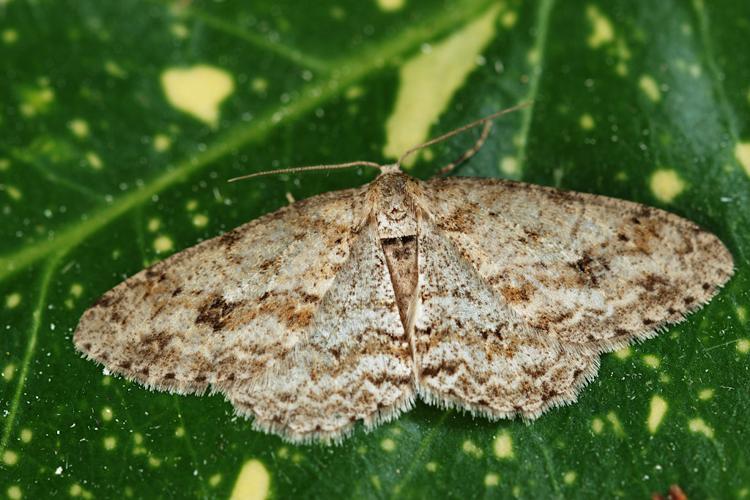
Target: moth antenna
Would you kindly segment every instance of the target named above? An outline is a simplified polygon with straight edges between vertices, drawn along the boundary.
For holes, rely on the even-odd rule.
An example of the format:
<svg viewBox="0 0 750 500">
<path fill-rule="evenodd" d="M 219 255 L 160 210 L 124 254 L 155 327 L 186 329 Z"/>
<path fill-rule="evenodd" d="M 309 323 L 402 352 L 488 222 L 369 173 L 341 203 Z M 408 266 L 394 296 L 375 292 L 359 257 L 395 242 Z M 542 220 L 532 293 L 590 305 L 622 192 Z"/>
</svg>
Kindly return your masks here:
<svg viewBox="0 0 750 500">
<path fill-rule="evenodd" d="M 496 112 L 434 138 L 411 148 L 401 155 L 397 163 L 399 167 L 405 159 L 416 151 L 440 142 L 466 131 L 487 123 L 501 116 L 518 110 L 526 107 L 530 105 L 532 101 L 528 101 Z"/>
<path fill-rule="evenodd" d="M 255 177 L 277 174 L 291 173 L 321 170 L 331 170 L 348 168 L 356 166 L 366 166 L 381 169 L 381 165 L 373 162 L 365 161 L 355 161 L 351 162 L 338 164 L 330 164 L 307 166 L 287 168 L 272 170 L 258 172 L 237 177 L 231 178 L 226 182 L 234 182 Z"/>
</svg>

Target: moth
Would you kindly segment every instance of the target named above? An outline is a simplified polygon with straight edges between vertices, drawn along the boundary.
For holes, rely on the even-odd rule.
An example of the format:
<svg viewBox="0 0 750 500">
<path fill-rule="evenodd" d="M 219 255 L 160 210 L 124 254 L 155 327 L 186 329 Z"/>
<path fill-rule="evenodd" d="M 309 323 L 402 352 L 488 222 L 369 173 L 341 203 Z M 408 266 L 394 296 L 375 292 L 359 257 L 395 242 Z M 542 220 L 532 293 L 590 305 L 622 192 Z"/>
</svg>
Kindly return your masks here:
<svg viewBox="0 0 750 500">
<path fill-rule="evenodd" d="M 293 442 L 340 442 L 361 421 L 368 430 L 411 408 L 417 400 L 494 419 L 520 417 L 533 420 L 550 408 L 574 402 L 582 387 L 596 376 L 601 354 L 653 336 L 705 304 L 733 274 L 733 257 L 719 239 L 684 218 L 636 203 L 499 179 L 451 177 L 417 180 L 399 169 L 404 158 L 415 151 L 474 127 L 484 126 L 478 142 L 458 160 L 467 160 L 484 143 L 494 119 L 514 107 L 477 121 L 407 151 L 395 165 L 364 162 L 283 170 L 287 171 L 364 165 L 380 169 L 377 179 L 361 187 L 322 194 L 292 204 L 172 256 L 140 272 L 108 291 L 83 316 L 73 338 L 78 351 L 113 372 L 151 388 L 185 394 L 220 392 L 254 427 Z"/>
</svg>

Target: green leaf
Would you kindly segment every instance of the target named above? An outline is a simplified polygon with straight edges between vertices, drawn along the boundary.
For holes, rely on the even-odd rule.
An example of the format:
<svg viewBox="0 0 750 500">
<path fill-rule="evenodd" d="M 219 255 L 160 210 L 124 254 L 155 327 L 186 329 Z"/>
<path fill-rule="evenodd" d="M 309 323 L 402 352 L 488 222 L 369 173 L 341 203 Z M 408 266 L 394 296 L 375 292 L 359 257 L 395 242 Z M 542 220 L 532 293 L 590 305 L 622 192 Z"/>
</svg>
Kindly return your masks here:
<svg viewBox="0 0 750 500">
<path fill-rule="evenodd" d="M 0 212 L 0 494 L 13 498 L 159 496 L 227 497 L 233 492 L 288 497 L 646 497 L 678 483 L 691 498 L 740 498 L 750 494 L 750 368 L 750 264 L 750 100 L 749 3 L 733 1 L 576 1 L 404 0 L 296 2 L 124 2 L 7 0 L 0 3 Z M 535 422 L 489 421 L 423 405 L 367 435 L 361 428 L 339 447 L 293 446 L 255 431 L 220 396 L 184 397 L 150 391 L 107 374 L 75 352 L 70 338 L 81 314 L 101 294 L 150 263 L 286 204 L 286 192 L 297 198 L 365 183 L 374 173 L 359 170 L 267 177 L 228 186 L 226 178 L 261 169 L 362 159 L 385 161 L 401 147 L 525 100 L 533 105 L 499 121 L 487 145 L 457 174 L 515 178 L 662 206 L 719 234 L 736 258 L 737 274 L 719 296 L 698 313 L 655 339 L 603 357 L 599 376 L 573 405 L 551 411 Z M 459 137 L 426 153 L 409 169 L 418 177 L 428 177 L 472 144 L 472 137 Z"/>
</svg>

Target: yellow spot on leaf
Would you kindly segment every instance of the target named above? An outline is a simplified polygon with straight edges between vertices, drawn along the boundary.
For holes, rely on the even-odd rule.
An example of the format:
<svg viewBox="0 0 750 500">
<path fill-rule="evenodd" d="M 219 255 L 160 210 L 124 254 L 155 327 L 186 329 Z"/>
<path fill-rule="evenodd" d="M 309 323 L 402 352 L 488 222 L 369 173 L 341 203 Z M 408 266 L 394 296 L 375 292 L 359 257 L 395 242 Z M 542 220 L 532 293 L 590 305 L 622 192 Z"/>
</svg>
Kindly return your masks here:
<svg viewBox="0 0 750 500">
<path fill-rule="evenodd" d="M 658 86 L 656 82 L 651 76 L 647 75 L 642 75 L 639 81 L 639 87 L 646 95 L 651 101 L 656 102 L 660 101 L 661 97 L 661 93 Z"/>
<path fill-rule="evenodd" d="M 158 458 L 151 455 L 148 459 L 148 463 L 152 468 L 156 468 L 160 466 L 161 464 L 161 459 Z"/>
<path fill-rule="evenodd" d="M 595 434 L 599 434 L 603 431 L 604 425 L 603 421 L 599 418 L 597 417 L 592 420 L 592 425 L 591 423 L 592 430 Z"/>
<path fill-rule="evenodd" d="M 10 45 L 14 44 L 18 38 L 18 34 L 16 30 L 12 29 L 7 29 L 2 32 L 2 39 L 5 44 Z"/>
<path fill-rule="evenodd" d="M 744 143 L 738 143 L 735 147 L 734 153 L 737 160 L 743 167 L 747 175 L 750 176 L 750 145 L 749 141 Z"/>
<path fill-rule="evenodd" d="M 157 231 L 160 227 L 161 225 L 161 221 L 157 218 L 151 218 L 147 224 L 147 228 L 149 232 L 153 232 Z"/>
<path fill-rule="evenodd" d="M 699 392 L 698 396 L 700 400 L 704 401 L 708 400 L 712 398 L 714 394 L 714 390 L 710 388 L 706 388 L 708 389 L 703 389 Z"/>
<path fill-rule="evenodd" d="M 432 462 L 428 462 L 425 466 L 426 470 L 430 472 L 435 472 L 437 469 L 437 464 L 438 463 L 430 461 Z"/>
<path fill-rule="evenodd" d="M 472 440 L 467 440 L 463 442 L 462 448 L 463 452 L 476 458 L 482 458 L 483 452 Z"/>
<path fill-rule="evenodd" d="M 0 185 L 0 189 L 4 189 L 8 196 L 15 201 L 21 200 L 22 196 L 22 195 L 21 191 L 17 188 L 13 186 L 9 185 Z"/>
<path fill-rule="evenodd" d="M 113 416 L 113 412 L 111 408 L 109 407 L 103 407 L 101 411 L 101 417 L 103 421 L 108 422 L 112 420 Z"/>
<path fill-rule="evenodd" d="M 403 8 L 405 1 L 403 0 L 377 0 L 377 4 L 380 9 L 387 12 L 394 12 L 399 10 Z"/>
<path fill-rule="evenodd" d="M 750 340 L 746 339 L 741 339 L 736 343 L 736 347 L 737 351 L 743 354 L 747 354 L 750 350 Z"/>
<path fill-rule="evenodd" d="M 184 437 L 185 433 L 185 431 L 184 427 L 180 426 L 181 427 L 176 428 L 175 433 L 175 437 L 182 438 L 180 437 Z"/>
<path fill-rule="evenodd" d="M 173 249 L 173 241 L 168 236 L 162 235 L 154 240 L 153 246 L 154 250 L 158 253 L 162 253 L 167 252 Z"/>
<path fill-rule="evenodd" d="M 219 106 L 234 90 L 234 82 L 229 73 L 218 68 L 206 65 L 198 65 L 188 68 L 172 68 L 163 72 L 161 76 L 161 84 L 169 103 L 176 108 L 202 121 L 212 127 L 217 127 L 219 119 Z"/>
<path fill-rule="evenodd" d="M 109 451 L 115 449 L 117 445 L 117 441 L 115 437 L 113 436 L 109 436 L 104 438 L 103 443 L 104 448 Z"/>
<path fill-rule="evenodd" d="M 21 302 L 21 295 L 17 291 L 6 296 L 5 305 L 7 309 L 13 309 L 17 307 Z"/>
<path fill-rule="evenodd" d="M 632 350 L 628 347 L 627 346 L 625 347 L 620 349 L 614 352 L 614 356 L 621 360 L 625 360 L 626 359 L 632 354 Z"/>
<path fill-rule="evenodd" d="M 171 138 L 164 134 L 156 134 L 153 139 L 153 146 L 155 151 L 159 152 L 163 152 L 167 150 L 171 147 Z"/>
<path fill-rule="evenodd" d="M 662 169 L 654 172 L 651 177 L 650 182 L 650 188 L 655 197 L 662 202 L 669 203 L 683 191 L 685 187 L 685 183 L 676 171 L 671 169 Z"/>
<path fill-rule="evenodd" d="M 514 454 L 511 435 L 507 431 L 503 431 L 496 436 L 493 443 L 493 448 L 495 455 L 499 458 L 508 459 L 513 458 Z"/>
<path fill-rule="evenodd" d="M 70 121 L 68 125 L 70 129 L 75 136 L 79 138 L 86 138 L 89 134 L 89 128 L 88 124 L 84 119 L 77 118 Z"/>
<path fill-rule="evenodd" d="M 569 471 L 564 474 L 563 478 L 563 482 L 567 485 L 571 485 L 576 481 L 577 477 L 577 473 L 574 471 Z"/>
<path fill-rule="evenodd" d="M 7 366 L 3 369 L 2 376 L 5 381 L 8 382 L 13 378 L 15 371 L 15 366 L 12 362 L 11 364 L 5 365 Z"/>
<path fill-rule="evenodd" d="M 6 171 L 9 169 L 10 165 L 10 161 L 6 158 L 0 158 L 0 171 Z"/>
<path fill-rule="evenodd" d="M 180 23 L 174 23 L 170 29 L 172 35 L 179 39 L 184 39 L 188 37 L 190 33 L 188 28 L 184 24 Z"/>
<path fill-rule="evenodd" d="M 264 499 L 268 496 L 270 484 L 270 476 L 264 465 L 260 461 L 252 459 L 244 464 L 235 483 L 230 499 L 233 500 L 260 500 Z"/>
<path fill-rule="evenodd" d="M 495 21 L 500 9 L 496 6 L 491 8 L 482 16 L 445 40 L 433 46 L 431 50 L 423 51 L 402 65 L 400 72 L 400 84 L 394 110 L 386 124 L 386 134 L 387 140 L 383 150 L 384 157 L 396 158 L 410 147 L 422 142 L 427 138 L 431 126 L 447 107 L 454 94 L 463 84 L 467 77 L 476 66 L 476 60 L 486 46 L 495 36 Z"/>
<path fill-rule="evenodd" d="M 190 211 L 194 211 L 199 205 L 198 201 L 194 199 L 190 199 L 186 204 L 186 210 Z"/>
<path fill-rule="evenodd" d="M 211 487 L 215 487 L 219 485 L 222 479 L 222 475 L 218 473 L 212 475 L 209 479 L 209 484 Z"/>
<path fill-rule="evenodd" d="M 668 407 L 667 403 L 664 399 L 657 395 L 656 395 L 651 398 L 649 415 L 647 421 L 648 430 L 651 434 L 655 434 L 664 417 Z"/>
<path fill-rule="evenodd" d="M 84 289 L 82 285 L 78 283 L 75 283 L 71 286 L 70 290 L 70 294 L 74 297 L 79 298 L 81 295 Z"/>
<path fill-rule="evenodd" d="M 103 162 L 97 153 L 90 151 L 86 153 L 86 159 L 90 166 L 95 170 L 101 170 L 103 166 Z"/>
<path fill-rule="evenodd" d="M 110 75 L 119 78 L 123 78 L 127 76 L 127 72 L 120 66 L 115 62 L 110 60 L 106 62 L 104 67 L 106 72 Z"/>
<path fill-rule="evenodd" d="M 586 15 L 592 26 L 592 31 L 587 40 L 588 45 L 592 48 L 597 48 L 606 43 L 611 42 L 614 38 L 614 29 L 609 19 L 599 11 L 597 7 L 593 5 L 589 5 L 586 9 Z"/>
<path fill-rule="evenodd" d="M 612 426 L 612 427 L 616 435 L 622 436 L 625 434 L 621 423 L 615 412 L 609 412 L 606 417 Z"/>
<path fill-rule="evenodd" d="M 498 485 L 499 483 L 499 475 L 494 473 L 487 473 L 484 479 L 484 485 L 487 487 L 494 487 Z"/>
<path fill-rule="evenodd" d="M 389 438 L 386 438 L 381 441 L 380 445 L 382 449 L 388 452 L 390 452 L 394 451 L 396 447 L 396 442 Z"/>
<path fill-rule="evenodd" d="M 46 112 L 54 101 L 55 93 L 45 84 L 39 87 L 30 87 L 22 89 L 21 94 L 21 104 L 20 109 L 22 114 L 26 117 L 31 117 Z"/>
<path fill-rule="evenodd" d="M 78 483 L 74 483 L 70 488 L 69 491 L 69 495 L 73 497 L 77 497 L 81 495 L 82 491 L 82 487 Z"/>
<path fill-rule="evenodd" d="M 709 438 L 714 438 L 714 429 L 707 425 L 703 419 L 699 418 L 695 418 L 690 420 L 688 424 L 689 430 L 694 433 L 699 433 L 704 435 Z"/>
<path fill-rule="evenodd" d="M 747 309 L 743 306 L 737 306 L 736 311 L 738 319 L 741 323 L 745 323 L 747 319 Z"/>
<path fill-rule="evenodd" d="M 6 450 L 4 451 L 2 459 L 4 464 L 8 466 L 12 466 L 16 464 L 18 461 L 18 457 L 17 453 L 11 450 Z"/>
<path fill-rule="evenodd" d="M 649 367 L 655 369 L 659 368 L 660 364 L 660 361 L 658 357 L 654 355 L 644 355 L 643 358 L 643 362 Z"/>
<path fill-rule="evenodd" d="M 22 497 L 22 492 L 19 486 L 15 485 L 8 487 L 7 492 L 8 498 L 11 500 L 20 500 Z"/>
<path fill-rule="evenodd" d="M 501 18 L 501 23 L 505 28 L 510 29 L 516 24 L 518 16 L 516 11 L 508 10 Z"/>
<path fill-rule="evenodd" d="M 512 176 L 518 175 L 519 171 L 518 162 L 516 158 L 511 156 L 507 156 L 502 158 L 500 165 L 501 172 L 507 175 Z"/>
<path fill-rule="evenodd" d="M 33 434 L 31 430 L 27 428 L 25 428 L 21 430 L 20 435 L 20 439 L 22 443 L 26 444 L 30 442 L 33 436 Z"/>
<path fill-rule="evenodd" d="M 265 93 L 267 91 L 269 83 L 265 78 L 257 77 L 252 80 L 251 85 L 251 89 L 255 92 L 259 94 Z"/>
<path fill-rule="evenodd" d="M 590 130 L 594 128 L 595 124 L 593 117 L 589 114 L 588 113 L 581 116 L 579 122 L 581 128 L 585 130 Z"/>
<path fill-rule="evenodd" d="M 143 442 L 143 435 L 137 432 L 135 434 L 134 432 L 133 438 L 135 445 L 141 445 Z"/>
<path fill-rule="evenodd" d="M 197 214 L 193 217 L 192 221 L 193 225 L 200 228 L 205 227 L 208 223 L 209 220 L 207 216 L 203 214 Z"/>
</svg>

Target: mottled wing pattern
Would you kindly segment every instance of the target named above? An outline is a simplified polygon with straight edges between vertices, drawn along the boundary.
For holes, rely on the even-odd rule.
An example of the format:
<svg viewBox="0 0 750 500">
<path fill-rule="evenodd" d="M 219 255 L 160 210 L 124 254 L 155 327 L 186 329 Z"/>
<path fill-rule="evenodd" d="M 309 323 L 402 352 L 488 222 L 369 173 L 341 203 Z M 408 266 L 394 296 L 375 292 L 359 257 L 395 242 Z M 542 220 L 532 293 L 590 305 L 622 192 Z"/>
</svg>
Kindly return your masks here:
<svg viewBox="0 0 750 500">
<path fill-rule="evenodd" d="M 428 402 L 450 407 L 458 407 L 493 418 L 509 417 L 518 414 L 533 419 L 549 407 L 574 401 L 579 388 L 594 377 L 598 368 L 598 355 L 561 341 L 529 326 L 502 299 L 459 252 L 457 247 L 428 218 L 420 223 L 419 245 L 419 285 L 420 303 L 415 320 L 414 344 L 419 394 Z"/>
<path fill-rule="evenodd" d="M 202 391 L 210 384 L 220 389 L 261 376 L 304 338 L 322 298 L 330 287 L 336 274 L 348 259 L 354 236 L 352 229 L 363 215 L 360 190 L 347 190 L 317 196 L 286 207 L 170 257 L 135 275 L 108 292 L 82 316 L 74 337 L 76 347 L 89 357 L 101 362 L 112 371 L 150 386 L 184 393 Z"/>
<path fill-rule="evenodd" d="M 678 322 L 688 313 L 708 301 L 734 272 L 731 254 L 717 238 L 689 221 L 664 211 L 629 202 L 596 195 L 570 192 L 511 181 L 454 177 L 430 181 L 425 186 L 423 204 L 432 214 L 437 225 L 482 277 L 529 326 L 553 334 L 556 338 L 584 345 L 596 351 L 612 350 L 636 338 L 646 338 L 668 323 Z"/>
<path fill-rule="evenodd" d="M 360 237 L 353 245 L 346 265 L 341 268 L 328 292 L 321 301 L 305 338 L 261 379 L 247 381 L 234 387 L 228 395 L 240 412 L 253 415 L 256 427 L 280 433 L 293 441 L 339 440 L 351 430 L 354 421 L 363 420 L 367 428 L 390 419 L 412 406 L 414 398 L 412 353 L 408 338 L 401 323 L 383 252 L 374 225 L 368 224 L 362 229 Z"/>
</svg>

